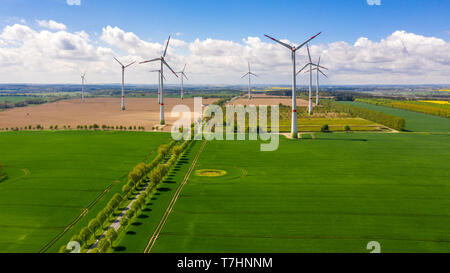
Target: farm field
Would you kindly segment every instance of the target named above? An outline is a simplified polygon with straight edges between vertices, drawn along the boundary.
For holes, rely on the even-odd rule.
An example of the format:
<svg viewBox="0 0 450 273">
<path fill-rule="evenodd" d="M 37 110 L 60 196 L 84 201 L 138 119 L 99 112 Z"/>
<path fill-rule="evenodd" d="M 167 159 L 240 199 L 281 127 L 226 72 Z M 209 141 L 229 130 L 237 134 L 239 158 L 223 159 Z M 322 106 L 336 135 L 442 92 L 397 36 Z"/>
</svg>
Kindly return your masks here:
<svg viewBox="0 0 450 273">
<path fill-rule="evenodd" d="M 151 130 L 153 126 L 159 125 L 159 105 L 156 98 L 129 98 L 125 100 L 127 111 L 120 111 L 120 98 L 89 98 L 83 103 L 78 99 L 66 100 L 48 104 L 39 105 L 34 107 L 16 108 L 0 112 L 0 128 L 10 128 L 41 125 L 45 128 L 56 125 L 60 128 L 65 125 L 75 128 L 79 125 L 93 125 L 93 124 L 113 126 L 144 126 L 147 131 Z M 170 124 L 176 121 L 179 117 L 171 117 L 171 111 L 173 106 L 181 104 L 189 106 L 192 112 L 194 109 L 194 99 L 182 99 L 168 98 L 165 102 L 165 108 L 166 122 L 168 125 L 165 130 L 170 131 Z M 218 99 L 204 99 L 203 104 L 210 104 Z"/>
<path fill-rule="evenodd" d="M 158 146 L 169 141 L 170 135 L 166 133 L 65 131 L 61 132 L 45 131 L 41 132 L 12 132 L 0 133 L 0 160 L 8 176 L 7 180 L 0 182 L 0 252 L 37 252 L 44 251 L 55 252 L 93 216 L 100 210 L 114 193 L 120 191 L 126 176 L 132 167 L 154 153 Z M 81 214 L 86 212 L 86 216 L 81 218 L 68 232 L 63 233 L 67 226 L 73 223 Z"/>
<path fill-rule="evenodd" d="M 365 252 L 367 243 L 374 240 L 380 242 L 383 252 L 450 252 L 450 246 L 450 195 L 448 163 L 450 159 L 450 135 L 410 134 L 337 133 L 331 134 L 317 133 L 315 139 L 298 141 L 281 138 L 279 151 L 273 152 L 259 152 L 259 143 L 250 141 L 234 141 L 208 142 L 188 182 L 184 188 L 155 245 L 152 252 Z M 224 170 L 228 174 L 219 177 L 199 176 L 194 173 L 206 169 Z M 146 235 L 140 238 L 145 241 L 151 232 Z M 142 221 L 160 221 L 149 218 Z"/>
<path fill-rule="evenodd" d="M 404 118 L 406 122 L 405 129 L 409 131 L 416 132 L 441 132 L 450 133 L 450 120 L 446 118 L 432 115 L 414 112 L 406 110 L 398 109 L 384 106 L 380 106 L 359 102 L 341 102 L 345 103 L 374 110 L 385 113 Z"/>
</svg>

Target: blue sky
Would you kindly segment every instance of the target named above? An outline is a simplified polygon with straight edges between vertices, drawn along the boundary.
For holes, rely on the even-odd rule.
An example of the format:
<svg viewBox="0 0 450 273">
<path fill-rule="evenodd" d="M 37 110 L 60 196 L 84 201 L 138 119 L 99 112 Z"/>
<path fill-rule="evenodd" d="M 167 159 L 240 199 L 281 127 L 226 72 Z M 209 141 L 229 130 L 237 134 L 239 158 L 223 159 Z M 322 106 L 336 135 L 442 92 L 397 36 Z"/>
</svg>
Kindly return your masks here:
<svg viewBox="0 0 450 273">
<path fill-rule="evenodd" d="M 124 46 L 118 48 L 112 38 L 107 41 L 104 37 L 106 26 L 118 27 L 113 35 L 123 35 L 130 33 L 145 42 L 163 44 L 169 34 L 186 43 L 185 47 L 182 46 L 172 53 L 174 62 L 187 60 L 176 59 L 175 54 L 188 55 L 202 44 L 193 44 L 197 39 L 204 43 L 208 37 L 216 41 L 230 41 L 243 45 L 248 37 L 259 37 L 262 43 L 272 43 L 262 36 L 267 33 L 281 39 L 288 39 L 293 43 L 299 43 L 320 31 L 324 32 L 314 41 L 316 54 L 331 52 L 333 43 L 344 42 L 353 46 L 362 36 L 375 43 L 379 43 L 399 31 L 404 32 L 394 36 L 411 52 L 410 57 L 415 55 L 411 48 L 417 49 L 417 41 L 422 37 L 438 39 L 447 43 L 440 50 L 445 51 L 450 39 L 450 25 L 448 17 L 450 13 L 450 1 L 424 0 L 380 0 L 381 5 L 369 5 L 367 0 L 230 0 L 225 1 L 217 0 L 129 0 L 0 0 L 0 29 L 4 29 L 3 42 L 9 48 L 17 46 L 17 42 L 7 41 L 5 29 L 19 23 L 39 33 L 46 28 L 36 20 L 52 20 L 65 26 L 61 29 L 51 28 L 53 32 L 62 31 L 76 35 L 82 31 L 89 35 L 88 39 L 84 36 L 87 46 L 108 47 L 115 51 L 110 54 L 121 54 L 127 59 L 137 58 L 138 50 L 129 50 Z M 330 83 L 348 82 L 349 75 L 337 78 L 330 77 Z M 375 58 L 379 62 L 379 56 L 372 56 L 366 60 L 369 64 Z M 80 5 L 68 5 L 68 1 L 80 1 Z M 370 44 L 363 44 L 377 48 L 390 46 L 381 44 L 377 47 Z M 150 48 L 157 50 L 157 45 L 145 44 Z M 264 63 L 259 63 L 255 67 L 263 69 Z M 387 69 L 403 68 L 402 64 Z M 329 64 L 335 68 L 343 68 L 336 64 Z M 280 83 L 286 79 L 285 75 L 280 77 Z M 441 78 L 436 74 L 432 81 Z M 250 56 L 244 55 L 244 59 L 249 60 Z M 387 67 L 378 67 L 382 72 Z M 399 81 L 408 81 L 404 76 Z M 154 54 L 149 48 L 148 55 Z M 448 65 L 445 59 L 441 64 Z M 366 74 L 375 72 L 369 69 Z M 423 45 L 430 43 L 423 40 Z M 411 67 L 414 60 L 409 60 Z M 105 76 L 101 81 L 108 81 Z M 206 81 L 199 78 L 199 83 Z M 440 42 L 434 41 L 438 47 Z M 416 54 L 422 53 L 422 48 Z M 78 61 L 73 64 L 81 65 Z M 0 78 L 0 82 L 7 81 Z M 206 57 L 202 56 L 203 63 Z"/>
<path fill-rule="evenodd" d="M 80 6 L 68 6 L 65 0 L 1 0 L 0 22 L 4 26 L 11 22 L 11 17 L 20 18 L 32 22 L 36 19 L 51 19 L 66 24 L 69 30 L 84 30 L 91 34 L 97 32 L 105 25 L 119 26 L 126 30 L 133 31 L 137 35 L 163 41 L 169 33 L 182 33 L 184 40 L 211 38 L 238 41 L 247 36 L 261 36 L 267 32 L 280 37 L 303 37 L 322 30 L 324 34 L 320 39 L 323 43 L 340 40 L 351 42 L 362 36 L 377 40 L 397 30 L 402 30 L 428 36 L 439 37 L 448 41 L 450 36 L 447 32 L 450 28 L 450 1 L 424 0 L 381 0 L 381 5 L 368 5 L 366 0 L 276 0 L 229 0 L 225 1 L 213 0 L 139 0 L 82 0 Z"/>
</svg>

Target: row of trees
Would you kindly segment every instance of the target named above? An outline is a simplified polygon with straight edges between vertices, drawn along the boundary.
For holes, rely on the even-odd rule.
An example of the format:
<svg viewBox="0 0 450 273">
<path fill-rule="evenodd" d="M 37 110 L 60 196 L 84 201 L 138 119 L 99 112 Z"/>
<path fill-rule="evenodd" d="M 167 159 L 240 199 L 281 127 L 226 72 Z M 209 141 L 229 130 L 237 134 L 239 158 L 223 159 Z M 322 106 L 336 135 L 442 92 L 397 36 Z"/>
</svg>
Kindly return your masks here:
<svg viewBox="0 0 450 273">
<path fill-rule="evenodd" d="M 90 247 L 89 243 L 91 242 L 91 238 L 96 238 L 96 233 L 100 230 L 103 234 L 103 228 L 105 224 L 109 226 L 110 224 L 110 220 L 114 213 L 119 207 L 121 203 L 124 199 L 120 194 L 116 193 L 108 203 L 103 210 L 99 212 L 95 218 L 91 220 L 86 227 L 82 228 L 79 234 L 73 236 L 69 241 L 74 241 L 79 243 L 83 247 Z M 68 252 L 66 246 L 62 246 L 59 252 Z M 102 249 L 100 245 L 101 240 L 97 246 L 99 251 Z M 113 233 L 116 231 L 110 231 L 111 229 L 106 233 Z M 102 239 L 108 239 L 108 235 Z"/>
<path fill-rule="evenodd" d="M 148 199 L 152 197 L 152 193 L 154 192 L 158 185 L 175 165 L 180 157 L 190 144 L 192 140 L 188 140 L 181 145 L 174 146 L 171 150 L 170 147 L 173 145 L 161 145 L 159 151 L 159 156 L 164 159 L 166 156 L 170 155 L 170 159 L 166 162 L 164 162 L 160 159 L 158 162 L 157 159 L 153 160 L 151 164 L 153 167 L 148 174 L 149 183 L 143 192 L 139 194 L 138 198 L 135 200 L 121 220 L 121 229 L 126 230 L 127 227 L 135 217 L 138 217 L 148 200 Z M 136 166 L 136 172 L 143 167 L 137 168 L 139 166 Z"/>
<path fill-rule="evenodd" d="M 42 130 L 46 129 L 42 126 L 40 125 L 35 126 L 29 125 L 30 126 L 18 127 L 4 128 L 0 128 L 0 131 L 15 131 L 32 130 Z"/>
<path fill-rule="evenodd" d="M 450 115 L 450 106 L 447 104 L 436 104 L 427 102 L 415 101 L 403 101 L 387 99 L 356 99 L 356 101 L 367 103 L 375 105 L 379 105 L 417 112 L 434 115 L 448 118 Z"/>
<path fill-rule="evenodd" d="M 142 126 L 112 126 L 104 125 L 100 126 L 97 124 L 93 124 L 91 125 L 79 125 L 75 128 L 78 130 L 97 130 L 101 128 L 103 130 L 119 130 L 138 131 L 136 130 L 144 131 L 146 127 Z M 34 130 L 45 130 L 44 126 L 39 125 L 35 126 L 30 125 L 22 127 L 0 128 L 0 131 L 13 131 Z M 67 130 L 71 130 L 71 126 L 69 125 L 57 126 L 59 125 L 50 125 L 48 130 L 57 130 L 62 129 Z"/>
<path fill-rule="evenodd" d="M 400 131 L 404 130 L 405 125 L 405 121 L 403 118 L 376 111 L 348 104 L 344 104 L 331 101 L 323 101 L 323 106 L 334 111 L 347 113 L 353 116 L 357 116 L 386 126 Z"/>
<path fill-rule="evenodd" d="M 119 231 L 109 228 L 106 232 L 105 236 L 99 240 L 97 247 L 91 250 L 90 253 L 103 253 L 107 252 L 117 238 L 120 232 L 127 229 L 133 218 L 137 216 L 144 207 L 150 197 L 152 192 L 163 178 L 176 163 L 176 162 L 190 142 L 186 142 L 179 146 L 174 146 L 176 142 L 173 141 L 169 144 L 164 144 L 159 147 L 157 156 L 151 163 L 141 163 L 134 167 L 128 176 L 128 183 L 122 189 L 124 192 L 124 196 L 117 194 L 112 198 L 104 209 L 81 230 L 79 234 L 72 237 L 71 241 L 79 242 L 82 247 L 89 248 L 92 238 L 95 237 L 100 230 L 103 235 L 105 224 L 109 226 L 116 210 L 119 208 L 121 203 L 126 202 L 138 186 L 148 182 L 146 190 L 141 192 L 122 218 Z M 66 246 L 62 246 L 60 252 L 68 252 Z M 165 163 L 164 161 L 170 154 L 170 159 Z"/>
</svg>

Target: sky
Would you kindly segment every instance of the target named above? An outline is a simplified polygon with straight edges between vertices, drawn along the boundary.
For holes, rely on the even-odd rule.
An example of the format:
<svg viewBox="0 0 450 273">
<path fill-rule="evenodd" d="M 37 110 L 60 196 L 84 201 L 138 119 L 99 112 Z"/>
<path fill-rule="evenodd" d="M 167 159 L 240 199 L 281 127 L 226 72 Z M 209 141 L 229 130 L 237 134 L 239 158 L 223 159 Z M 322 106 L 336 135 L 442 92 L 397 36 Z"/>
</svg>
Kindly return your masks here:
<svg viewBox="0 0 450 273">
<path fill-rule="evenodd" d="M 118 83 L 121 79 L 121 67 L 113 60 L 114 56 L 125 63 L 155 58 L 161 55 L 168 36 L 172 36 L 166 59 L 170 66 L 178 72 L 187 63 L 186 73 L 190 84 L 246 84 L 241 77 L 247 71 L 247 62 L 251 63 L 252 69 L 259 77 L 253 80 L 257 84 L 291 84 L 292 66 L 289 50 L 266 38 L 264 33 L 293 45 L 298 45 L 317 33 L 323 33 L 309 43 L 314 63 L 321 55 L 321 65 L 328 67 L 327 77 L 320 80 L 325 84 L 450 84 L 450 1 L 418 0 L 189 0 L 41 0 L 0 0 L 0 83 L 80 83 L 80 73 L 87 72 L 88 83 Z M 148 72 L 157 68 L 157 63 L 133 65 L 126 70 L 126 83 L 157 83 L 156 75 Z M 301 68 L 308 60 L 306 47 L 297 52 L 297 69 Z M 167 83 L 178 83 L 179 79 L 166 70 Z M 307 84 L 308 74 L 298 74 L 298 84 Z"/>
</svg>

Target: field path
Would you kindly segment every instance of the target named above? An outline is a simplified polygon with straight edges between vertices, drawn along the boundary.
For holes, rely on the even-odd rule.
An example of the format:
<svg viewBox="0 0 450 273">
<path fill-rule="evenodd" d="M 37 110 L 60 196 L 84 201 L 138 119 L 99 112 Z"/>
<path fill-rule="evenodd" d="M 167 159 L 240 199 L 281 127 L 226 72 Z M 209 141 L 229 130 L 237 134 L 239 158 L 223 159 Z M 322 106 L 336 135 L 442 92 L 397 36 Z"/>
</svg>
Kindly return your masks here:
<svg viewBox="0 0 450 273">
<path fill-rule="evenodd" d="M 160 233 L 164 226 L 177 200 L 184 186 L 187 182 L 190 176 L 190 175 L 194 169 L 200 155 L 206 145 L 207 141 L 205 140 L 204 140 L 193 161 L 184 178 L 182 182 L 177 189 L 168 206 L 164 214 L 155 230 L 150 239 L 144 251 L 144 253 L 150 253 L 155 243 L 158 238 Z"/>
</svg>

